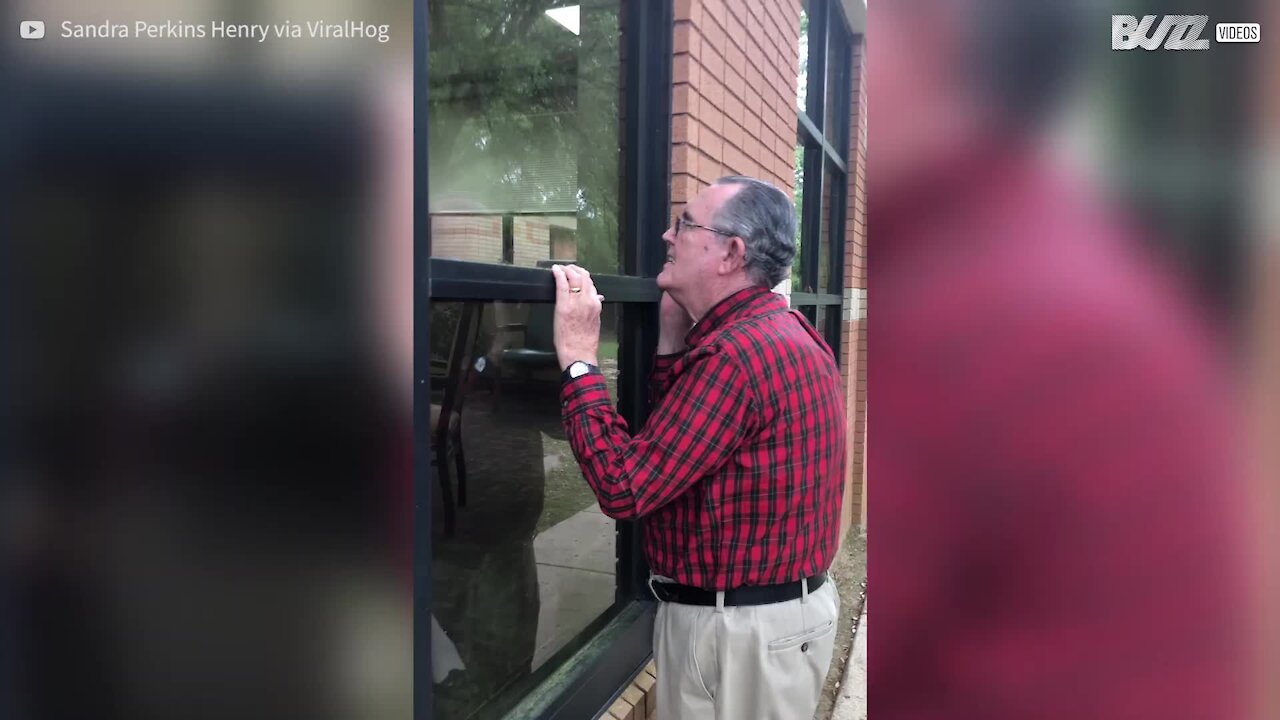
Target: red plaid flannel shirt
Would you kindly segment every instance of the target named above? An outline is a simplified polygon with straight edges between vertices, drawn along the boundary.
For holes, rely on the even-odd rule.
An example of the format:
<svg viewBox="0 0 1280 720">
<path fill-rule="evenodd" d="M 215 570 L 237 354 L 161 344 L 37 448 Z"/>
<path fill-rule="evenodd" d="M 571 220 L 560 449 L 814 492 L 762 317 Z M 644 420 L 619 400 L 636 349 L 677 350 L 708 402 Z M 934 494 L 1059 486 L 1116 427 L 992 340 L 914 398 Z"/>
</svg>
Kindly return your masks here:
<svg viewBox="0 0 1280 720">
<path fill-rule="evenodd" d="M 602 376 L 589 374 L 566 384 L 562 391 L 563 424 L 585 477 L 605 513 L 617 519 L 643 518 L 645 551 L 652 571 L 684 584 L 712 590 L 789 582 L 827 571 L 838 545 L 845 449 L 844 411 L 840 375 L 831 350 L 800 314 L 788 311 L 785 298 L 760 287 L 738 292 L 716 305 L 690 330 L 684 354 L 657 357 L 651 381 L 652 413 L 645 427 L 634 436 L 612 405 Z"/>
<path fill-rule="evenodd" d="M 876 520 L 868 561 L 875 569 L 876 631 L 868 637 L 875 666 L 867 689 L 879 717 L 961 720 L 1151 720 L 1239 720 L 1249 673 L 1245 625 L 1243 485 L 1233 467 L 1230 401 L 1224 374 L 1196 314 L 1157 265 L 1131 249 L 1133 238 L 1081 189 L 1046 171 L 1002 138 L 887 201 L 882 193 L 871 211 L 876 252 L 869 269 L 877 309 L 869 347 L 875 418 L 867 452 Z"/>
</svg>

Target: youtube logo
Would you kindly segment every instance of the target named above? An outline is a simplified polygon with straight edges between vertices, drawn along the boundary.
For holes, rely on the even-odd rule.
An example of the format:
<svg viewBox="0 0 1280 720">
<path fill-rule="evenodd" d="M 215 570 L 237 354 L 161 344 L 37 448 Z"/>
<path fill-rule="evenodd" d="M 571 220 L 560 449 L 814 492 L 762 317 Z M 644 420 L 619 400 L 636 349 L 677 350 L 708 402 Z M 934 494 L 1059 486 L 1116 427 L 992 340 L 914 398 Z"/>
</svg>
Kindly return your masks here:
<svg viewBox="0 0 1280 720">
<path fill-rule="evenodd" d="M 20 22 L 20 35 L 22 39 L 33 40 L 44 39 L 46 30 L 44 21 L 38 21 L 30 20 Z"/>
</svg>

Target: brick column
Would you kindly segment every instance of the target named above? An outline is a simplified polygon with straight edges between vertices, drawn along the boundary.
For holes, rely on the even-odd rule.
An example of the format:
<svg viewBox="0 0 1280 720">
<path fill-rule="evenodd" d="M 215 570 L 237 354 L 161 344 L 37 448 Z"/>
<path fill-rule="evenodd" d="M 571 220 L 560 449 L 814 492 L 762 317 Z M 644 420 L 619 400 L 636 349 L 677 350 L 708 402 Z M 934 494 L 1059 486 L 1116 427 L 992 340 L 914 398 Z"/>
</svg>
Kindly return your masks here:
<svg viewBox="0 0 1280 720">
<path fill-rule="evenodd" d="M 794 160 L 797 118 L 796 104 L 798 71 L 800 0 L 753 0 L 749 2 L 727 2 L 723 0 L 675 0 L 672 150 L 672 209 L 677 215 L 694 195 L 719 177 L 735 173 L 767 180 L 788 192 L 794 192 Z"/>
<path fill-rule="evenodd" d="M 844 325 L 841 342 L 841 350 L 846 398 L 846 425 L 849 431 L 847 455 L 849 459 L 848 476 L 842 521 L 842 528 L 855 521 L 865 529 L 867 520 L 865 469 L 866 401 L 866 329 L 867 307 L 866 272 L 866 155 L 867 137 L 865 43 L 862 36 L 855 36 L 852 52 L 852 92 L 851 143 L 847 206 L 844 299 Z"/>
</svg>

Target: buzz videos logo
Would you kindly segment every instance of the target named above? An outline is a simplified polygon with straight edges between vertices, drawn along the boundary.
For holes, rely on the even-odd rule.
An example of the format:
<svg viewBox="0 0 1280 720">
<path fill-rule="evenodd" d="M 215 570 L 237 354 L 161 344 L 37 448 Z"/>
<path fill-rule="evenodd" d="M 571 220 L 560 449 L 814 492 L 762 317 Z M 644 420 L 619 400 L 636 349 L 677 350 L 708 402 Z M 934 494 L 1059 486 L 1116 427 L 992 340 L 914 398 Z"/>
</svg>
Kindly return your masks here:
<svg viewBox="0 0 1280 720">
<path fill-rule="evenodd" d="M 1112 15 L 1112 50 L 1126 51 L 1140 48 L 1149 51 L 1160 49 L 1175 51 L 1203 51 L 1211 49 L 1213 43 L 1204 34 L 1209 22 L 1209 15 L 1145 15 L 1140 18 L 1132 15 Z M 1214 39 L 1219 43 L 1260 43 L 1260 25 L 1256 23 L 1220 23 L 1215 26 Z"/>
</svg>

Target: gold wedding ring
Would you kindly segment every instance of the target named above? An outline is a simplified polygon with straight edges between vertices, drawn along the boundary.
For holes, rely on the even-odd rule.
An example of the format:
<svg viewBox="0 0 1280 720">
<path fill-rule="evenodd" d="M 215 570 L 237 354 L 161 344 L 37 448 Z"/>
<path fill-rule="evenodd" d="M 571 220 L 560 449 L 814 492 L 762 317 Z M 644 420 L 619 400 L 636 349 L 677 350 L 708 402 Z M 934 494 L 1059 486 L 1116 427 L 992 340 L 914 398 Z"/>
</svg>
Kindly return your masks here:
<svg viewBox="0 0 1280 720">
<path fill-rule="evenodd" d="M 570 292 L 573 293 L 578 293 L 582 291 L 582 287 L 572 287 L 574 288 L 570 288 Z"/>
</svg>

